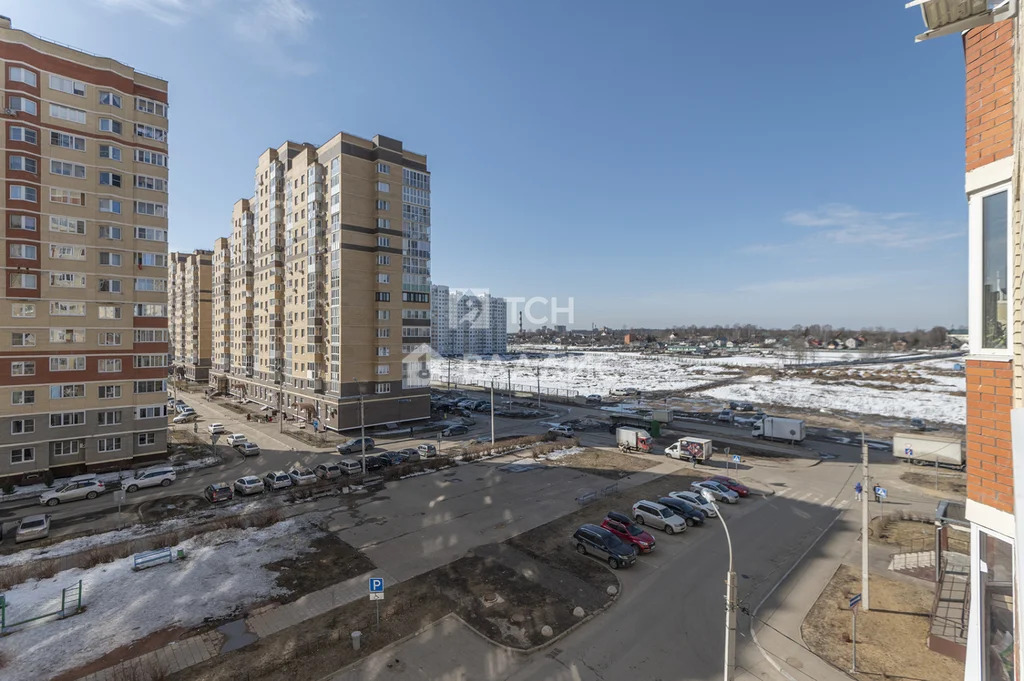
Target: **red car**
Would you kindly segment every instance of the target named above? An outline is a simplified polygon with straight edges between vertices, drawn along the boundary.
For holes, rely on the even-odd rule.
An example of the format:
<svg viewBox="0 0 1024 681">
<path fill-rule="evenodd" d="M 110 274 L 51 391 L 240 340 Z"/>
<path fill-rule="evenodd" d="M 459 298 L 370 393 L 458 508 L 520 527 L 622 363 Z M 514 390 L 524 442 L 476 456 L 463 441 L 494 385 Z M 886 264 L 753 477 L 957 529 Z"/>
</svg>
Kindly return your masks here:
<svg viewBox="0 0 1024 681">
<path fill-rule="evenodd" d="M 708 479 L 719 483 L 731 490 L 736 492 L 741 497 L 749 497 L 749 488 L 734 479 L 727 476 L 717 475 Z"/>
<path fill-rule="evenodd" d="M 639 553 L 650 553 L 656 545 L 654 537 L 633 523 L 631 519 L 623 514 L 612 511 L 602 522 L 601 527 L 607 529 L 620 539 L 628 544 L 635 546 Z"/>
</svg>

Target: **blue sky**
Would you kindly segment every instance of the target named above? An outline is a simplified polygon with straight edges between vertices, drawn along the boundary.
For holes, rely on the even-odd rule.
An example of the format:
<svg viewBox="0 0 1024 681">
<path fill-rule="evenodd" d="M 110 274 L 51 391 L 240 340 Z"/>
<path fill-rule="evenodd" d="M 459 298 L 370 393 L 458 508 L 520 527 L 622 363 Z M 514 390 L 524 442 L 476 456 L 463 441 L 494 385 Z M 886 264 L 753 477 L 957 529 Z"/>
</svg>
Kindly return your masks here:
<svg viewBox="0 0 1024 681">
<path fill-rule="evenodd" d="M 575 327 L 733 323 L 914 327 L 962 323 L 966 317 L 966 207 L 963 192 L 963 55 L 957 36 L 914 44 L 922 19 L 900 1 L 741 3 L 681 1 L 647 3 L 447 0 L 8 0 L 4 6 L 15 27 L 114 58 L 170 80 L 171 249 L 211 248 L 213 238 L 229 233 L 232 202 L 251 194 L 253 169 L 260 151 L 288 139 L 321 143 L 339 130 L 367 137 L 380 133 L 403 140 L 407 148 L 427 154 L 432 173 L 433 280 L 454 286 L 485 288 L 504 296 L 573 298 Z"/>
</svg>

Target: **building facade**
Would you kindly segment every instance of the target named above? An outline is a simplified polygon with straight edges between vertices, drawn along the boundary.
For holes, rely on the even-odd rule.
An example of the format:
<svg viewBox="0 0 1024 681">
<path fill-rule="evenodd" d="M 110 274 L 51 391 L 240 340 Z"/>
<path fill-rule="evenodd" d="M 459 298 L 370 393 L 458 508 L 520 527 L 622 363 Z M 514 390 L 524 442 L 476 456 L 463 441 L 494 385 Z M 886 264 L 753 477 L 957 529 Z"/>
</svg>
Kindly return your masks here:
<svg viewBox="0 0 1024 681">
<path fill-rule="evenodd" d="M 254 174 L 253 197 L 235 202 L 231 237 L 214 252 L 219 271 L 231 273 L 226 283 L 214 284 L 215 316 L 227 326 L 218 333 L 226 348 L 214 362 L 210 385 L 339 431 L 360 426 L 360 402 L 366 425 L 414 421 L 429 417 L 429 361 L 422 347 L 429 341 L 430 255 L 430 179 L 425 156 L 404 149 L 400 141 L 378 135 L 371 140 L 340 133 L 322 145 L 289 142 L 261 154 Z"/>
<path fill-rule="evenodd" d="M 170 253 L 168 273 L 168 328 L 170 340 L 170 360 L 174 378 L 206 384 L 209 380 L 212 346 L 214 335 L 212 327 L 212 288 L 213 250 L 197 250 L 192 253 Z"/>
<path fill-rule="evenodd" d="M 227 377 L 231 372 L 231 319 L 232 309 L 231 286 L 231 248 L 229 238 L 222 237 L 215 240 L 212 258 L 211 279 L 212 292 L 211 303 L 211 369 L 216 379 L 210 381 L 214 392 L 227 392 Z"/>
<path fill-rule="evenodd" d="M 3 225 L 0 253 L 5 271 L 0 284 L 0 472 L 0 480 L 30 480 L 46 471 L 61 474 L 115 467 L 166 455 L 167 297 L 167 82 L 114 61 L 55 44 L 13 28 L 9 19 L 0 16 L 0 56 L 4 89 L 0 209 Z"/>
<path fill-rule="evenodd" d="M 507 305 L 505 299 L 493 296 L 488 293 L 464 289 L 454 289 L 441 285 L 432 285 L 431 290 L 431 346 L 439 355 L 450 356 L 503 354 L 507 351 Z"/>
</svg>

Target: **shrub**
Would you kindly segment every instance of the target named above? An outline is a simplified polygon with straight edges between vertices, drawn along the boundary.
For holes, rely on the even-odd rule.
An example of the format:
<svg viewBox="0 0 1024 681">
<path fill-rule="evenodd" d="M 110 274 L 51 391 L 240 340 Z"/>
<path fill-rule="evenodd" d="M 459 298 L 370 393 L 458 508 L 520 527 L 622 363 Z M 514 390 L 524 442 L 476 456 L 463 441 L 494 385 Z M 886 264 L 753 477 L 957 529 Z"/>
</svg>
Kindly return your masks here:
<svg viewBox="0 0 1024 681">
<path fill-rule="evenodd" d="M 44 482 L 47 487 L 52 487 L 54 483 L 54 474 L 49 470 L 45 470 L 43 478 L 44 478 Z"/>
<path fill-rule="evenodd" d="M 14 493 L 15 487 L 13 481 L 8 480 L 3 483 L 2 490 L 4 495 L 10 495 Z"/>
</svg>

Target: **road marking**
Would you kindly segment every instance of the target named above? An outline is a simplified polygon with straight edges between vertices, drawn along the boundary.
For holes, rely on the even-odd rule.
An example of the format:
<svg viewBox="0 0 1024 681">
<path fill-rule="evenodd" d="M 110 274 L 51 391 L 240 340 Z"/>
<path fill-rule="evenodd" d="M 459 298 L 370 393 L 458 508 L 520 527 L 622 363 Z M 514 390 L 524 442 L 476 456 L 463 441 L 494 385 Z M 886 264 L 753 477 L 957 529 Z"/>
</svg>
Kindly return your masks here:
<svg viewBox="0 0 1024 681">
<path fill-rule="evenodd" d="M 845 499 L 838 504 L 838 508 L 846 508 L 849 504 L 850 503 L 848 499 Z"/>
</svg>

